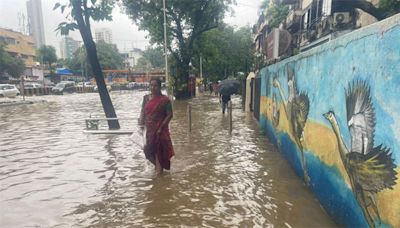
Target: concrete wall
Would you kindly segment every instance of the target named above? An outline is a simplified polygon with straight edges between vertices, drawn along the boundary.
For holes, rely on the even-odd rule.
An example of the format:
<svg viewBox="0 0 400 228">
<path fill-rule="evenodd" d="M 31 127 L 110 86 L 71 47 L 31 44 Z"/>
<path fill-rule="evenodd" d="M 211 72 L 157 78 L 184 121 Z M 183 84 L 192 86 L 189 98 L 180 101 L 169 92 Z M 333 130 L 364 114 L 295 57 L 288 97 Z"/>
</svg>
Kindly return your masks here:
<svg viewBox="0 0 400 228">
<path fill-rule="evenodd" d="M 255 74 L 254 72 L 250 72 L 246 79 L 246 93 L 245 98 L 246 96 L 245 105 L 245 111 L 248 112 L 252 111 L 253 108 L 251 107 L 252 103 L 251 100 L 253 91 L 251 85 L 251 80 L 255 78 Z"/>
<path fill-rule="evenodd" d="M 304 179 L 329 214 L 341 225 L 355 227 L 400 227 L 400 14 L 388 19 L 350 33 L 311 50 L 262 69 L 261 106 L 260 124 L 263 129 L 293 166 L 297 174 Z"/>
</svg>

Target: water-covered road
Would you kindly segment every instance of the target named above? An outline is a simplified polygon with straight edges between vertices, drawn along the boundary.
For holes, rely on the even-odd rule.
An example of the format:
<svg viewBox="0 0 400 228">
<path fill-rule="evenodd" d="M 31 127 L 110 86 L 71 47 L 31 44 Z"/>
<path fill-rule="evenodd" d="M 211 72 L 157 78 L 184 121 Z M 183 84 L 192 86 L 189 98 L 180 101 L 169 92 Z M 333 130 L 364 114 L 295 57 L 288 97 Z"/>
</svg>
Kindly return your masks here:
<svg viewBox="0 0 400 228">
<path fill-rule="evenodd" d="M 233 98 L 233 131 L 230 136 L 227 114 L 221 115 L 217 97 L 203 96 L 187 101 L 174 101 L 174 116 L 170 127 L 176 154 L 172 161 L 172 170 L 160 177 L 155 177 L 152 165 L 144 159 L 143 153 L 128 135 L 92 135 L 83 133 L 85 119 L 92 113 L 103 113 L 98 94 L 72 94 L 61 96 L 50 96 L 27 99 L 44 99 L 49 102 L 27 105 L 0 107 L 0 227 L 217 227 L 334 227 L 335 225 L 322 209 L 310 192 L 295 175 L 289 165 L 260 132 L 252 117 L 242 112 L 239 98 Z M 137 118 L 143 93 L 135 91 L 126 93 L 112 92 L 111 96 L 119 118 Z M 188 102 L 192 105 L 193 131 L 188 135 L 186 109 Z M 120 123 L 124 129 L 136 129 L 136 122 L 127 120 Z"/>
</svg>

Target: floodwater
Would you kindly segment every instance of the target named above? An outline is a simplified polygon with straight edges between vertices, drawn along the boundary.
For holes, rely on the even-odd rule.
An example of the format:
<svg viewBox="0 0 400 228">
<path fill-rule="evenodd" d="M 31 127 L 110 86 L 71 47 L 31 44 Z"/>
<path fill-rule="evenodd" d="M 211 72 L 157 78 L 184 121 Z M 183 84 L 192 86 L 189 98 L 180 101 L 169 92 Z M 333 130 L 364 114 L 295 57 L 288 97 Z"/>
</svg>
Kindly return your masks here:
<svg viewBox="0 0 400 228">
<path fill-rule="evenodd" d="M 102 112 L 98 94 L 72 94 L 61 96 L 30 97 L 26 99 L 46 99 L 45 103 L 0 107 L 0 227 L 274 227 L 332 227 L 336 226 L 321 208 L 318 202 L 295 174 L 290 166 L 261 133 L 253 118 L 242 111 L 239 97 L 233 99 L 233 131 L 230 136 L 227 114 L 222 115 L 217 97 L 204 95 L 189 101 L 174 101 L 174 117 L 170 125 L 176 155 L 172 161 L 172 170 L 159 177 L 154 176 L 154 168 L 144 157 L 142 152 L 129 135 L 97 135 L 84 133 L 85 124 L 84 119 Z M 145 92 L 112 92 L 111 96 L 119 118 L 138 118 L 141 100 Z M 192 107 L 192 132 L 188 133 L 186 109 L 189 102 Z M 136 129 L 136 121 L 120 120 L 121 128 Z"/>
</svg>

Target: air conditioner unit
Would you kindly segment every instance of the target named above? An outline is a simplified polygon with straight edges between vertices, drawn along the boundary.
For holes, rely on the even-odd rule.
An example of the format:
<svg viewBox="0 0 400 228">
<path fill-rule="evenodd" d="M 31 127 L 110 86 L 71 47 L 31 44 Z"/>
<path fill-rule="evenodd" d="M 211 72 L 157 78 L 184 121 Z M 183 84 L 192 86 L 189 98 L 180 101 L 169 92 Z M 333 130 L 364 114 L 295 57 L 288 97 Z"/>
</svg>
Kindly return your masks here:
<svg viewBox="0 0 400 228">
<path fill-rule="evenodd" d="M 350 13 L 348 12 L 337 12 L 333 14 L 333 23 L 335 26 L 338 25 L 345 24 L 350 22 Z"/>
</svg>

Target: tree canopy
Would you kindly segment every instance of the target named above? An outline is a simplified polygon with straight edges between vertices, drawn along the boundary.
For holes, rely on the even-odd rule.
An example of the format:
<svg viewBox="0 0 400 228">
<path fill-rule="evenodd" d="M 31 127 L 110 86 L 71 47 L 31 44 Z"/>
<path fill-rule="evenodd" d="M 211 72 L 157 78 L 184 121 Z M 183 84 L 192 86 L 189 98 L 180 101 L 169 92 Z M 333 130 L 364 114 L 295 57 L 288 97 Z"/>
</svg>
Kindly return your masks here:
<svg viewBox="0 0 400 228">
<path fill-rule="evenodd" d="M 101 68 L 104 69 L 119 69 L 123 68 L 123 60 L 120 54 L 116 45 L 114 44 L 108 44 L 103 41 L 99 41 L 96 46 L 97 48 L 97 53 Z M 74 52 L 73 57 L 65 62 L 68 68 L 75 72 L 79 72 L 87 70 L 87 75 L 93 75 L 93 71 L 91 66 L 89 62 L 85 47 L 80 47 Z"/>
<path fill-rule="evenodd" d="M 273 1 L 270 5 L 269 1 L 270 2 L 269 0 L 264 0 L 260 7 L 263 7 L 260 9 L 264 9 L 264 12 L 265 18 L 269 20 L 269 27 L 272 28 L 277 28 L 281 22 L 285 20 L 287 16 L 289 11 L 289 7 L 288 6 L 283 4 L 278 1 Z"/>
<path fill-rule="evenodd" d="M 156 48 L 151 47 L 149 48 L 148 48 L 143 52 L 143 56 L 142 57 L 151 64 L 151 67 L 156 68 L 163 68 L 165 65 L 164 57 L 163 53 L 163 49 L 160 47 L 154 47 Z"/>
<path fill-rule="evenodd" d="M 379 3 L 379 8 L 380 8 L 386 12 L 387 12 L 387 16 L 390 16 L 396 14 L 400 12 L 400 1 L 398 0 L 380 0 Z"/>
<path fill-rule="evenodd" d="M 20 75 L 22 75 L 25 69 L 25 65 L 23 60 L 21 58 L 12 56 L 7 52 L 5 48 L 6 47 L 4 44 L 0 44 L 0 76 L 4 76 L 4 73 L 8 73 L 10 75 L 15 78 L 19 78 Z"/>
<path fill-rule="evenodd" d="M 222 80 L 230 76 L 236 77 L 238 72 L 248 73 L 253 63 L 254 49 L 252 46 L 253 42 L 251 35 L 251 27 L 243 27 L 235 31 L 233 27 L 226 25 L 216 29 L 210 30 L 202 35 L 198 42 L 196 42 L 195 49 L 197 54 L 192 59 L 192 64 L 199 70 L 199 59 L 201 54 L 203 60 L 202 67 L 204 76 L 208 81 L 217 82 L 218 80 Z"/>
<path fill-rule="evenodd" d="M 166 7 L 166 20 L 168 49 L 174 60 L 177 70 L 175 75 L 173 75 L 174 93 L 177 99 L 189 97 L 188 85 L 189 73 L 189 63 L 193 54 L 193 46 L 195 41 L 199 38 L 201 34 L 207 31 L 218 27 L 233 0 L 199 0 L 195 1 L 189 0 L 168 0 Z M 150 1 L 122 0 L 125 11 L 138 25 L 140 29 L 148 31 L 150 36 L 150 42 L 162 45 L 164 41 L 163 33 L 164 29 L 163 11 L 163 1 Z"/>
<path fill-rule="evenodd" d="M 43 45 L 38 49 L 37 50 L 37 60 L 43 64 L 48 64 L 49 66 L 57 61 L 56 51 L 54 47 L 50 45 Z"/>
<path fill-rule="evenodd" d="M 123 60 L 116 45 L 114 44 L 109 44 L 102 41 L 98 41 L 100 42 L 97 42 L 97 53 L 99 57 L 100 64 L 102 68 L 103 69 L 121 69 L 123 66 Z"/>
</svg>

